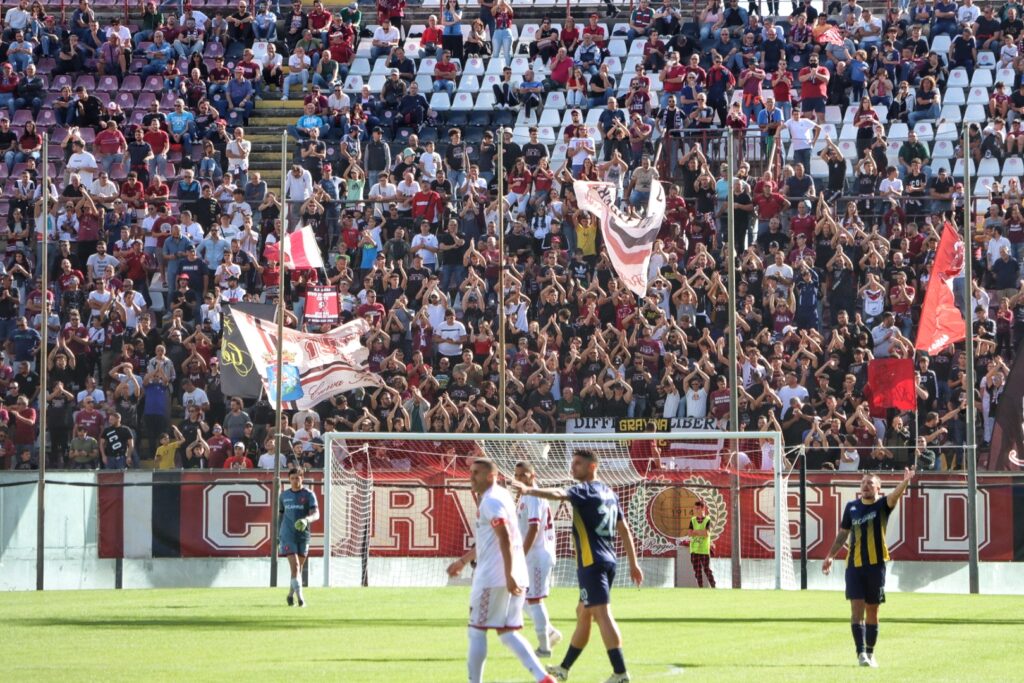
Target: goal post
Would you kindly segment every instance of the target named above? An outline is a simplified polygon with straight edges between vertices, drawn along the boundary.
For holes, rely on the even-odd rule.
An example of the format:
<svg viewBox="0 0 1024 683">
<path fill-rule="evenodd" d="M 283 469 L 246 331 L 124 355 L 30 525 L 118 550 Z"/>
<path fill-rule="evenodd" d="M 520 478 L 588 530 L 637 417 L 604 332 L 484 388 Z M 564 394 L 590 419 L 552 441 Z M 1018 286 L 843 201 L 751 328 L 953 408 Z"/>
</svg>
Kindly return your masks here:
<svg viewBox="0 0 1024 683">
<path fill-rule="evenodd" d="M 474 457 L 494 459 L 503 477 L 512 478 L 517 461 L 528 461 L 536 468 L 539 486 L 570 486 L 569 466 L 574 450 L 588 448 L 600 456 L 599 478 L 616 490 L 650 585 L 680 586 L 691 576 L 687 530 L 695 501 L 704 500 L 711 518 L 712 562 L 720 588 L 731 585 L 729 566 L 735 558 L 743 566 L 741 588 L 797 588 L 792 556 L 788 496 L 788 473 L 779 432 L 646 432 L 630 433 L 490 434 L 331 432 L 324 434 L 325 466 L 323 483 L 324 535 L 323 586 L 442 586 L 451 584 L 443 569 L 472 545 L 476 503 L 469 488 L 468 469 Z M 572 517 L 569 505 L 552 503 L 557 558 L 554 585 L 575 586 L 575 563 L 571 537 Z M 739 520 L 732 519 L 733 474 L 740 478 Z M 739 548 L 731 540 L 731 524 L 739 524 Z M 629 572 L 619 571 L 615 582 L 627 584 Z"/>
</svg>

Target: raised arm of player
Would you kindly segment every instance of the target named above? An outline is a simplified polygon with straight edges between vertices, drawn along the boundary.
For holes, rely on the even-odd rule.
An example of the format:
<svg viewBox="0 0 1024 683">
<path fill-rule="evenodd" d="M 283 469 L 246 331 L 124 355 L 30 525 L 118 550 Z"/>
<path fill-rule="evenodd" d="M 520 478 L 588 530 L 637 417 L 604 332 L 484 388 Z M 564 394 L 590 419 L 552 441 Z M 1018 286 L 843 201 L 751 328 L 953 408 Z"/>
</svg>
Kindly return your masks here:
<svg viewBox="0 0 1024 683">
<path fill-rule="evenodd" d="M 447 567 L 447 574 L 453 578 L 459 575 L 465 566 L 476 559 L 476 547 L 472 548 L 460 558 L 456 560 Z"/>
<path fill-rule="evenodd" d="M 909 486 L 915 474 L 915 467 L 905 468 L 903 479 L 897 487 L 886 496 L 887 504 L 890 509 L 894 509 Z"/>
<path fill-rule="evenodd" d="M 535 488 L 529 487 L 515 480 L 510 480 L 506 482 L 508 488 L 523 495 L 533 496 L 549 500 L 560 501 L 569 500 L 569 496 L 564 489 L 556 488 Z"/>
<path fill-rule="evenodd" d="M 822 565 L 822 572 L 827 575 L 830 573 L 831 568 L 834 558 L 845 545 L 850 533 L 850 529 L 840 529 L 835 540 L 826 557 Z"/>
<path fill-rule="evenodd" d="M 632 580 L 638 587 L 642 584 L 644 576 L 643 572 L 639 565 L 636 551 L 632 535 L 630 530 L 624 519 L 620 516 L 617 522 L 617 532 L 620 536 L 630 565 L 630 575 Z"/>
<path fill-rule="evenodd" d="M 494 523 L 493 529 L 502 557 L 506 581 L 506 585 L 510 595 L 520 595 L 523 591 L 523 587 L 520 587 L 513 576 L 513 562 L 511 542 L 507 528 L 504 523 Z"/>
</svg>

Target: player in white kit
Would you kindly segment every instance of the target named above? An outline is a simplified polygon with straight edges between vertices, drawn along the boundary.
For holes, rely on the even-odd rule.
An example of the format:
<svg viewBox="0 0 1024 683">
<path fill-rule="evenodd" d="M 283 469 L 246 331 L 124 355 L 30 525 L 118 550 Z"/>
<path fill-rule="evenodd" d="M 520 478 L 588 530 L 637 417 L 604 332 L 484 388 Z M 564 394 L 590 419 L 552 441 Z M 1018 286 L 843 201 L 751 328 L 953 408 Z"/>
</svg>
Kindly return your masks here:
<svg viewBox="0 0 1024 683">
<path fill-rule="evenodd" d="M 524 586 L 527 582 L 527 572 L 521 534 L 515 521 L 515 505 L 509 491 L 497 485 L 498 469 L 494 462 L 484 457 L 474 461 L 470 469 L 471 488 L 478 498 L 476 546 L 448 567 L 448 576 L 456 577 L 467 563 L 476 560 L 470 599 L 468 677 L 469 683 L 481 683 L 487 651 L 487 629 L 496 630 L 502 643 L 512 651 L 539 683 L 555 683 L 555 679 L 547 674 L 525 638 L 518 632 L 523 623 Z"/>
<path fill-rule="evenodd" d="M 546 606 L 544 602 L 548 595 L 551 582 L 551 576 L 555 563 L 555 533 L 551 508 L 547 500 L 532 496 L 521 496 L 517 506 L 519 529 L 524 539 L 523 543 L 527 566 L 529 587 L 526 592 L 526 610 L 533 620 L 538 639 L 537 656 L 542 657 L 551 657 L 551 650 L 562 638 L 562 634 L 551 626 Z M 528 487 L 536 487 L 536 471 L 530 463 L 519 461 L 515 467 L 515 479 Z"/>
</svg>

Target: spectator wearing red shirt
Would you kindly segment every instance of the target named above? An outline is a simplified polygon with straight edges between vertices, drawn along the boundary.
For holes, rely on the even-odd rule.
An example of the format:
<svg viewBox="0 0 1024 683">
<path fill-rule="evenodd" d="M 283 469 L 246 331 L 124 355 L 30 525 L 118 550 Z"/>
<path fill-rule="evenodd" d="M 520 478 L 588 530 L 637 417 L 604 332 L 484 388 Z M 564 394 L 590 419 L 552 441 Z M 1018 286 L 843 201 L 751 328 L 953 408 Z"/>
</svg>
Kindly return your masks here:
<svg viewBox="0 0 1024 683">
<path fill-rule="evenodd" d="M 813 242 L 816 225 L 816 217 L 810 213 L 807 203 L 804 201 L 797 202 L 797 213 L 790 217 L 790 231 L 794 238 L 798 235 L 802 234 L 806 237 L 809 245 Z"/>
<path fill-rule="evenodd" d="M 123 163 L 124 155 L 127 150 L 127 141 L 118 128 L 116 121 L 111 120 L 106 122 L 106 127 L 96 135 L 93 145 L 93 149 L 100 166 L 108 175 L 113 165 Z"/>
<path fill-rule="evenodd" d="M 455 92 L 456 82 L 459 70 L 456 64 L 451 61 L 451 53 L 447 50 L 443 52 L 440 60 L 436 62 L 433 74 L 433 92 L 446 92 L 449 96 L 453 96 Z"/>
<path fill-rule="evenodd" d="M 8 63 L 3 63 L 3 68 L 0 72 L 0 107 L 6 107 L 12 120 L 16 109 L 15 102 L 15 94 L 20 80 L 18 76 L 14 73 L 12 64 Z"/>
<path fill-rule="evenodd" d="M 790 203 L 782 194 L 777 192 L 770 186 L 764 185 L 763 190 L 754 197 L 754 204 L 758 213 L 759 223 L 759 234 L 766 232 L 768 228 L 768 224 L 771 218 L 777 217 L 781 218 L 780 214 L 790 207 Z"/>
<path fill-rule="evenodd" d="M 424 220 L 429 222 L 435 229 L 439 223 L 443 209 L 443 204 L 440 194 L 428 186 L 423 185 L 419 191 L 415 193 L 412 199 L 412 217 L 417 223 Z"/>
<path fill-rule="evenodd" d="M 80 428 L 85 430 L 88 435 L 98 440 L 103 430 L 106 426 L 106 419 L 104 413 L 95 408 L 95 402 L 92 397 L 86 396 L 82 402 L 82 408 L 74 414 L 74 422 L 76 430 Z"/>
<path fill-rule="evenodd" d="M 366 302 L 357 307 L 355 315 L 359 318 L 364 318 L 372 326 L 382 325 L 386 314 L 386 308 L 377 299 L 377 292 L 371 289 L 366 292 Z"/>
<path fill-rule="evenodd" d="M 246 444 L 240 441 L 234 444 L 233 454 L 224 461 L 223 467 L 227 469 L 253 469 L 253 464 L 246 454 Z"/>
<path fill-rule="evenodd" d="M 222 468 L 226 466 L 226 461 L 232 453 L 232 443 L 223 433 L 222 425 L 215 424 L 212 430 L 213 434 L 207 441 L 207 445 L 209 450 L 208 465 L 211 468 Z"/>
<path fill-rule="evenodd" d="M 152 149 L 153 157 L 149 163 L 149 172 L 151 177 L 157 175 L 162 177 L 166 177 L 167 171 L 167 156 L 170 146 L 170 139 L 168 133 L 161 129 L 159 120 L 154 118 L 151 122 L 149 127 L 143 135 L 143 140 L 150 145 Z"/>
<path fill-rule="evenodd" d="M 600 48 L 605 49 L 607 46 L 607 33 L 605 28 L 599 24 L 600 15 L 596 13 L 592 13 L 589 18 L 589 23 L 583 28 L 582 35 L 591 35 L 594 41 Z"/>
<path fill-rule="evenodd" d="M 682 89 L 685 78 L 688 71 L 688 67 L 680 63 L 677 58 L 678 54 L 674 52 L 670 53 L 669 60 L 661 74 L 661 81 L 663 85 L 663 91 L 660 100 L 660 105 L 664 110 L 668 105 L 668 98 L 679 93 Z"/>
<path fill-rule="evenodd" d="M 801 85 L 801 109 L 803 113 L 815 112 L 817 122 L 820 124 L 824 122 L 828 83 L 830 79 L 830 74 L 827 68 L 819 65 L 817 55 L 811 55 L 808 60 L 808 66 L 801 69 L 798 75 L 798 80 Z"/>
</svg>

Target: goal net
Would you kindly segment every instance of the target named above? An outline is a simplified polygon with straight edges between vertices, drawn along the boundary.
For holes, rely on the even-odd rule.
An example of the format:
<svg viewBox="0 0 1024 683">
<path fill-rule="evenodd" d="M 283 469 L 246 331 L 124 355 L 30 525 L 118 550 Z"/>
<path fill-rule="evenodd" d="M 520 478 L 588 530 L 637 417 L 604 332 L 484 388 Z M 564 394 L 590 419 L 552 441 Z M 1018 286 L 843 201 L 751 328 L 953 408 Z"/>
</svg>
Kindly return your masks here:
<svg viewBox="0 0 1024 683">
<path fill-rule="evenodd" d="M 697 500 L 705 501 L 710 519 L 711 565 L 718 587 L 796 588 L 790 539 L 798 530 L 789 523 L 788 472 L 778 433 L 693 432 L 687 433 L 645 433 L 621 434 L 497 435 L 453 434 L 331 433 L 325 435 L 324 513 L 325 555 L 323 585 L 345 586 L 427 587 L 449 585 L 445 567 L 473 546 L 477 505 L 467 477 L 474 458 L 486 456 L 497 463 L 503 479 L 513 477 L 516 463 L 524 460 L 534 466 L 540 487 L 570 487 L 569 466 L 574 450 L 585 447 L 600 455 L 599 478 L 616 490 L 645 572 L 645 586 L 695 586 L 687 533 Z M 576 567 L 572 536 L 572 511 L 569 503 L 552 503 L 552 524 L 556 540 L 555 586 L 576 586 Z M 616 582 L 626 586 L 630 577 L 624 569 L 616 574 Z M 624 556 L 620 538 L 616 543 L 620 557 Z"/>
</svg>

